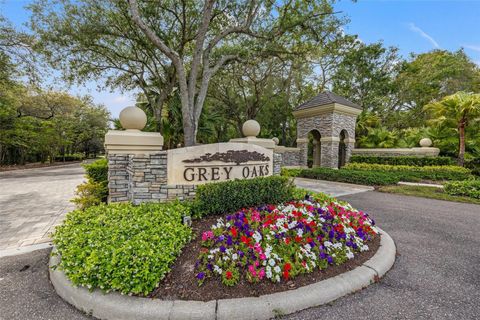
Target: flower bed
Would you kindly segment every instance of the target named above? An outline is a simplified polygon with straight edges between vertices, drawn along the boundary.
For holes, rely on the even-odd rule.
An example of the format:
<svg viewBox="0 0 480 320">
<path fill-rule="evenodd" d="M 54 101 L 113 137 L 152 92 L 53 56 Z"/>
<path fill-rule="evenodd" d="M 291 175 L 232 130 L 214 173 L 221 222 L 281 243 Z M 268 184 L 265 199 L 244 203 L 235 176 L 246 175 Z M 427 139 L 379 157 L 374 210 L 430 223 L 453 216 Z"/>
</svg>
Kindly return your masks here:
<svg viewBox="0 0 480 320">
<path fill-rule="evenodd" d="M 221 278 L 223 285 L 234 286 L 243 278 L 252 283 L 267 281 L 276 282 L 287 281 L 299 275 L 309 273 L 318 269 L 325 269 L 330 265 L 339 265 L 355 257 L 356 253 L 370 250 L 367 242 L 372 240 L 378 233 L 372 220 L 363 212 L 353 209 L 350 205 L 336 202 L 294 201 L 283 204 L 265 206 L 241 210 L 218 221 L 211 229 L 202 233 L 202 247 L 196 266 L 196 276 L 200 285 L 212 278 Z"/>
</svg>

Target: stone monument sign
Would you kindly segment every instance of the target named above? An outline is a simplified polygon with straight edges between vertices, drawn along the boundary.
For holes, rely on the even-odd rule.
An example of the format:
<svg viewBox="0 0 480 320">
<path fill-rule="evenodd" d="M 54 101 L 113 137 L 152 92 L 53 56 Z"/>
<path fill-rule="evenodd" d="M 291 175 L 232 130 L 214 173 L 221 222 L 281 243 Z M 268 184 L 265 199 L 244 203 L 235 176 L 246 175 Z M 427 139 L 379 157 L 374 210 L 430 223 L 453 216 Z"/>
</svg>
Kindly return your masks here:
<svg viewBox="0 0 480 320">
<path fill-rule="evenodd" d="M 249 179 L 257 177 L 270 176 L 273 172 L 273 150 L 264 148 L 257 145 L 241 143 L 219 143 L 168 150 L 167 159 L 168 185 L 193 185 L 238 179 Z"/>
</svg>

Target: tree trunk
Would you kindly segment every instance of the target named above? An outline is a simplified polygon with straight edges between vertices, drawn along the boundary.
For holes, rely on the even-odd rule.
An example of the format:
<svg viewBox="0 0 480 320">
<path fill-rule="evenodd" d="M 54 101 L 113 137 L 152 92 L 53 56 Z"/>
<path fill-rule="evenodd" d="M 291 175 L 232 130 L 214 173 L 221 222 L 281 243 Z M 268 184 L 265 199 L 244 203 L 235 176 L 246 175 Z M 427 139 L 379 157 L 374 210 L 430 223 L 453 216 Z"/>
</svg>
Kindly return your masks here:
<svg viewBox="0 0 480 320">
<path fill-rule="evenodd" d="M 458 155 L 457 164 L 460 166 L 464 166 L 465 145 L 465 121 L 463 120 L 462 119 L 459 125 L 459 151 Z"/>
</svg>

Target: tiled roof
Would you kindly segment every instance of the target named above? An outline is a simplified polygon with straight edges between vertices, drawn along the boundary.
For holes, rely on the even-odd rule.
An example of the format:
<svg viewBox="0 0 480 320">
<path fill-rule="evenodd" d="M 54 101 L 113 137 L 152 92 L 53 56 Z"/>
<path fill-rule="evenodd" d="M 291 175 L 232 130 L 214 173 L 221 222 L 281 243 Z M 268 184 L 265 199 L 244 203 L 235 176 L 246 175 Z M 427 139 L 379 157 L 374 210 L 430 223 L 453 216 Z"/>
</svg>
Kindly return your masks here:
<svg viewBox="0 0 480 320">
<path fill-rule="evenodd" d="M 345 98 L 328 91 L 324 91 L 311 99 L 305 102 L 298 106 L 295 110 L 301 110 L 310 108 L 318 106 L 326 105 L 336 103 L 355 108 L 359 109 L 363 109 L 362 107 L 350 101 Z"/>
</svg>

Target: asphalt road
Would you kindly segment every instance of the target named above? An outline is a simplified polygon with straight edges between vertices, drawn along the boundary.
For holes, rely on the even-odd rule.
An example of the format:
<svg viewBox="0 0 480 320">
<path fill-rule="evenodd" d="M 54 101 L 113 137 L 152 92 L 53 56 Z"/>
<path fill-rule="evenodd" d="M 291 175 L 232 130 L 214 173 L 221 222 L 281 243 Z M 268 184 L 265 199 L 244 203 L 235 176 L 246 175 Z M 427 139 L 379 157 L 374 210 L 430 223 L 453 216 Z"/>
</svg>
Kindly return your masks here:
<svg viewBox="0 0 480 320">
<path fill-rule="evenodd" d="M 326 306 L 309 309 L 285 318 L 288 319 L 468 319 L 480 319 L 480 235 L 478 231 L 480 227 L 480 206 L 373 192 L 367 192 L 348 196 L 342 198 L 358 208 L 367 211 L 376 220 L 377 224 L 391 235 L 395 241 L 399 255 L 394 266 L 381 281 L 361 291 L 338 300 Z M 61 300 L 55 293 L 48 279 L 47 264 L 49 250 L 43 250 L 18 256 L 2 258 L 0 262 L 0 319 L 90 319 Z"/>
</svg>

